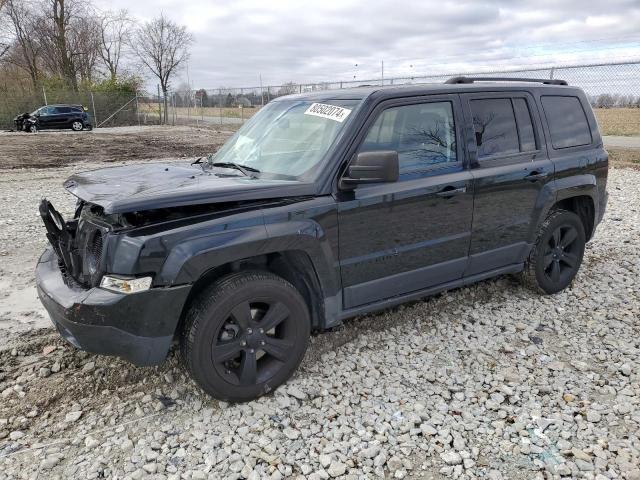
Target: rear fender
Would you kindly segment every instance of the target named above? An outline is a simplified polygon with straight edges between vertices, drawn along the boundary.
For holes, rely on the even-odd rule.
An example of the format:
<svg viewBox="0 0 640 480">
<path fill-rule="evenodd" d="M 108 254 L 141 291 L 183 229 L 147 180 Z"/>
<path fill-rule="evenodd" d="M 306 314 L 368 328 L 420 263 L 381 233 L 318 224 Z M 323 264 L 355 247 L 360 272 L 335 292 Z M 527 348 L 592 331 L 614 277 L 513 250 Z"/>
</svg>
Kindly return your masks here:
<svg viewBox="0 0 640 480">
<path fill-rule="evenodd" d="M 535 242 L 537 231 L 542 223 L 556 204 L 561 201 L 569 198 L 581 196 L 587 196 L 592 199 L 594 206 L 596 218 L 598 218 L 599 211 L 598 190 L 595 174 L 584 174 L 560 178 L 548 183 L 539 195 L 538 201 L 536 208 L 539 213 L 538 220 L 535 224 L 535 228 L 531 230 L 529 238 L 530 243 Z"/>
</svg>

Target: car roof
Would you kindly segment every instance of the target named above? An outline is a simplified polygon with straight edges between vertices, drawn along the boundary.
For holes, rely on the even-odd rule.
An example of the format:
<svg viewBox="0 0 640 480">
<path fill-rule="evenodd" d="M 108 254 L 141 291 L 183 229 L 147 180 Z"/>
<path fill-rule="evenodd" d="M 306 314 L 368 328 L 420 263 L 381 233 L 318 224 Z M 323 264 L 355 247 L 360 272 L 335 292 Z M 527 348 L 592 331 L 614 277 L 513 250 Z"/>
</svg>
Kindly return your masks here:
<svg viewBox="0 0 640 480">
<path fill-rule="evenodd" d="M 564 85 L 524 82 L 482 82 L 473 83 L 440 83 L 393 85 L 383 86 L 375 85 L 365 85 L 349 88 L 308 92 L 280 97 L 273 100 L 309 100 L 313 101 L 334 100 L 362 100 L 370 96 L 394 98 L 392 97 L 415 96 L 434 94 L 476 92 L 524 91 L 544 90 L 558 88 L 573 90 L 578 88 Z"/>
</svg>

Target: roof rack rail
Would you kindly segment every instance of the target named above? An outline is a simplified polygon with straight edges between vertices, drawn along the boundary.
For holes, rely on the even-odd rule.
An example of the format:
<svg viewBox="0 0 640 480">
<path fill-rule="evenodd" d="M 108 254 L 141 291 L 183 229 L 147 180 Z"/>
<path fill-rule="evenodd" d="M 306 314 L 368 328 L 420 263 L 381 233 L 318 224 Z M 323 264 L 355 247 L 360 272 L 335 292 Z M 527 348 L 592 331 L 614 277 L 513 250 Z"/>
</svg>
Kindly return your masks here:
<svg viewBox="0 0 640 480">
<path fill-rule="evenodd" d="M 558 79 L 546 79 L 524 78 L 502 77 L 474 77 L 458 76 L 456 77 L 452 77 L 443 82 L 446 84 L 470 84 L 479 81 L 501 81 L 524 82 L 541 83 L 551 85 L 568 85 L 567 81 Z"/>
</svg>

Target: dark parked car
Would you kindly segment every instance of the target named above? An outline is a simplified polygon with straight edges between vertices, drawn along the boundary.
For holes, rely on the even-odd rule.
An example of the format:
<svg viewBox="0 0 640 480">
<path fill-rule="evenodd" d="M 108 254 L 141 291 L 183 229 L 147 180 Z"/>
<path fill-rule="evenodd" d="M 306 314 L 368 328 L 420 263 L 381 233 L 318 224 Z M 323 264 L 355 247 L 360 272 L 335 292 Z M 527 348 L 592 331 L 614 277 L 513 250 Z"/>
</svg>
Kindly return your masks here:
<svg viewBox="0 0 640 480">
<path fill-rule="evenodd" d="M 249 121 L 215 154 L 192 164 L 146 164 L 102 169 L 72 176 L 64 186 L 79 199 L 74 217 L 66 222 L 46 199 L 40 205 L 50 244 L 36 265 L 39 296 L 63 337 L 76 346 L 91 352 L 118 355 L 140 366 L 163 362 L 173 340 L 177 338 L 188 371 L 206 392 L 224 400 L 245 401 L 271 391 L 290 377 L 304 357 L 310 332 L 332 328 L 348 318 L 504 274 L 521 273 L 527 283 L 546 295 L 561 291 L 572 282 L 581 264 L 586 244 L 605 212 L 608 157 L 585 93 L 558 80 L 489 82 L 461 77 L 437 85 L 361 88 L 286 96 L 270 102 Z"/>
<path fill-rule="evenodd" d="M 30 114 L 25 114 L 17 116 L 14 120 L 16 124 L 16 130 L 21 131 L 29 131 L 33 132 L 43 129 L 71 129 L 75 131 L 80 131 L 84 129 L 91 130 L 92 126 L 89 115 L 82 105 L 47 105 L 39 108 Z"/>
</svg>

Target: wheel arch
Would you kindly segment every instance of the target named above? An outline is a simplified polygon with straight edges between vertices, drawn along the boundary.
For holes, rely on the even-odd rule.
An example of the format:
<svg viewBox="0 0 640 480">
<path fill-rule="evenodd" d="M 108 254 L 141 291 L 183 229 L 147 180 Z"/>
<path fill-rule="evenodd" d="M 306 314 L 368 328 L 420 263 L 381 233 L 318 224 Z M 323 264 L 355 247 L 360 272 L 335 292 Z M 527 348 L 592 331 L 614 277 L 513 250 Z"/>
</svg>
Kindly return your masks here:
<svg viewBox="0 0 640 480">
<path fill-rule="evenodd" d="M 589 195 L 579 195 L 565 198 L 556 202 L 554 208 L 566 210 L 576 214 L 580 219 L 583 225 L 585 232 L 586 240 L 589 241 L 592 237 L 595 227 L 595 205 L 593 197 Z"/>
<path fill-rule="evenodd" d="M 537 228 L 553 210 L 560 209 L 568 210 L 578 215 L 584 225 L 587 241 L 590 240 L 594 233 L 599 210 L 598 197 L 598 189 L 595 175 L 585 174 L 557 179 L 553 184 L 553 194 L 548 196 L 546 204 L 538 221 Z"/>
<path fill-rule="evenodd" d="M 186 316 L 194 299 L 215 282 L 229 274 L 245 271 L 265 271 L 279 276 L 293 285 L 300 293 L 304 299 L 309 309 L 312 330 L 318 330 L 326 327 L 326 316 L 325 293 L 316 268 L 309 254 L 302 250 L 286 250 L 251 256 L 230 261 L 213 267 L 207 270 L 193 283 L 184 305 L 175 330 L 175 335 L 179 334 L 184 324 Z"/>
</svg>

